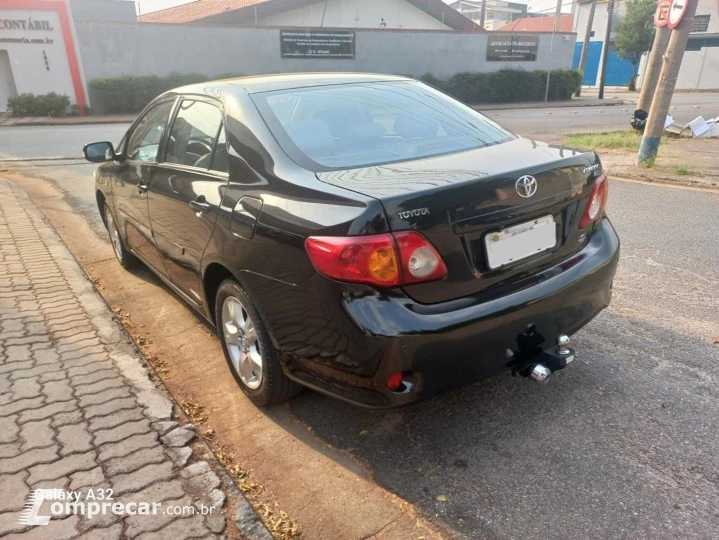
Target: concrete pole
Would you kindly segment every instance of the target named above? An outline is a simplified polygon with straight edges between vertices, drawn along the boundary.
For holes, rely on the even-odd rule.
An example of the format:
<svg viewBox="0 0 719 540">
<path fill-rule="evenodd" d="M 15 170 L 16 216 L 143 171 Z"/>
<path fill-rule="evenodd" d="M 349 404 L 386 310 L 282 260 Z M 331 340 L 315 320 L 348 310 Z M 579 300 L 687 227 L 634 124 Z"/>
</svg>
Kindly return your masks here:
<svg viewBox="0 0 719 540">
<path fill-rule="evenodd" d="M 486 4 L 487 0 L 482 0 L 480 16 L 480 26 L 483 30 L 485 26 L 486 8 Z"/>
<path fill-rule="evenodd" d="M 600 77 L 598 98 L 603 100 L 604 94 L 606 67 L 610 44 L 611 32 L 615 0 L 610 0 L 607 10 L 608 10 L 608 17 L 604 40 L 600 65 L 601 69 Z"/>
<path fill-rule="evenodd" d="M 562 0 L 557 0 L 556 12 L 555 14 L 552 34 L 550 43 L 549 58 L 551 62 L 553 51 L 553 46 L 556 33 L 559 28 L 559 19 L 561 12 Z M 548 97 L 550 84 L 551 70 L 551 66 L 548 66 L 548 70 L 546 82 L 544 103 L 548 103 Z"/>
<path fill-rule="evenodd" d="M 586 65 L 588 52 L 590 41 L 594 17 L 596 8 L 597 0 L 592 0 L 588 17 L 587 25 L 585 33 L 583 45 L 580 58 L 579 69 L 583 76 Z M 582 84 L 581 81 L 575 93 L 575 97 L 580 97 Z"/>
<path fill-rule="evenodd" d="M 656 158 L 662 134 L 664 129 L 664 125 L 671 101 L 696 11 L 698 0 L 687 0 L 687 9 L 679 24 L 671 33 L 666 53 L 663 57 L 663 65 L 660 73 L 658 90 L 653 97 L 647 122 L 638 153 L 637 163 L 641 166 L 648 160 Z"/>
<path fill-rule="evenodd" d="M 642 85 L 640 95 L 637 106 L 637 109 L 648 111 L 653 99 L 661 71 L 662 67 L 662 58 L 666 50 L 671 31 L 666 25 L 656 29 L 655 36 L 642 81 Z"/>
</svg>

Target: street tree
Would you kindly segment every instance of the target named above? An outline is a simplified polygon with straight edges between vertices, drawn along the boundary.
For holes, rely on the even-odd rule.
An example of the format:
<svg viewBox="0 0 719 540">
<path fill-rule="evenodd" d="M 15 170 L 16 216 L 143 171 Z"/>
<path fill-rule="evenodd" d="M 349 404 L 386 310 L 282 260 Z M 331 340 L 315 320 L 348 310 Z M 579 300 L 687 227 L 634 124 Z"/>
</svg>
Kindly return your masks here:
<svg viewBox="0 0 719 540">
<path fill-rule="evenodd" d="M 628 60 L 632 64 L 633 74 L 629 84 L 629 90 L 636 90 L 636 81 L 640 61 L 643 54 L 650 49 L 653 40 L 655 28 L 653 22 L 653 18 L 657 5 L 657 0 L 629 0 L 627 3 L 625 16 L 618 24 L 615 39 L 615 50 L 620 57 Z"/>
</svg>

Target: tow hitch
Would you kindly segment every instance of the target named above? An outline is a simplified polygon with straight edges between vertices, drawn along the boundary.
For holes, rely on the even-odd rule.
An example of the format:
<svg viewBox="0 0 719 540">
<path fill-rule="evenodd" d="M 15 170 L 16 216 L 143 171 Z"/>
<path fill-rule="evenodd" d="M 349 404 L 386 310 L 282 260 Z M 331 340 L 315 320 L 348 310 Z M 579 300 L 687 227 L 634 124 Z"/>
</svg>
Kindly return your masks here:
<svg viewBox="0 0 719 540">
<path fill-rule="evenodd" d="M 517 337 L 518 350 L 507 349 L 507 356 L 509 360 L 507 365 L 511 370 L 513 376 L 519 375 L 530 378 L 535 381 L 542 384 L 547 383 L 552 373 L 563 368 L 575 359 L 575 351 L 569 347 L 569 336 L 560 333 L 555 339 L 556 346 L 544 350 L 540 347 L 547 340 L 538 332 L 535 324 L 530 324 Z"/>
</svg>

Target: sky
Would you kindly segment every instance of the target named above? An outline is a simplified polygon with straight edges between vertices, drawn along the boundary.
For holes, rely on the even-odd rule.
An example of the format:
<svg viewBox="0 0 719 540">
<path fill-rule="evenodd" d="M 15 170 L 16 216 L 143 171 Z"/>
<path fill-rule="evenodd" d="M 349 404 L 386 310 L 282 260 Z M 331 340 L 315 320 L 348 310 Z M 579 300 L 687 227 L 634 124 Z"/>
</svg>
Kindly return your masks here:
<svg viewBox="0 0 719 540">
<path fill-rule="evenodd" d="M 135 0 L 136 5 L 139 5 L 140 13 L 145 13 L 171 7 L 178 5 L 187 3 L 193 0 Z M 511 0 L 518 3 L 524 3 L 528 4 L 528 11 L 533 12 L 540 12 L 550 14 L 554 12 L 556 5 L 556 0 Z M 571 0 L 562 0 L 563 4 L 562 11 L 566 13 L 571 12 Z M 448 4 L 455 0 L 443 0 Z"/>
</svg>

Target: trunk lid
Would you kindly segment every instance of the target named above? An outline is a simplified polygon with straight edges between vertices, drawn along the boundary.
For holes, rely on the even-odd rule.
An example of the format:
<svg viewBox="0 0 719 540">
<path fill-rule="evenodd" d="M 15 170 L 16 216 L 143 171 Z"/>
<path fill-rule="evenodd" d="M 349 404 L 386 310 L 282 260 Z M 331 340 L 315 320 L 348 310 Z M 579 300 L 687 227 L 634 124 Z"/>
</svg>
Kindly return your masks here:
<svg viewBox="0 0 719 540">
<path fill-rule="evenodd" d="M 448 268 L 448 275 L 441 281 L 408 286 L 403 289 L 409 296 L 421 303 L 435 303 L 480 293 L 488 299 L 504 295 L 532 284 L 532 275 L 555 264 L 582 248 L 586 240 L 577 227 L 589 198 L 592 182 L 601 172 L 601 166 L 595 153 L 519 138 L 505 143 L 454 154 L 406 162 L 350 170 L 317 173 L 320 180 L 377 198 L 383 203 L 391 231 L 414 230 L 422 233 L 439 252 Z M 556 242 L 554 247 L 496 268 L 491 268 L 484 239 L 490 234 L 495 239 L 507 229 L 551 215 L 556 229 Z M 536 180 L 536 192 L 530 196 L 516 181 L 528 174 Z"/>
</svg>

